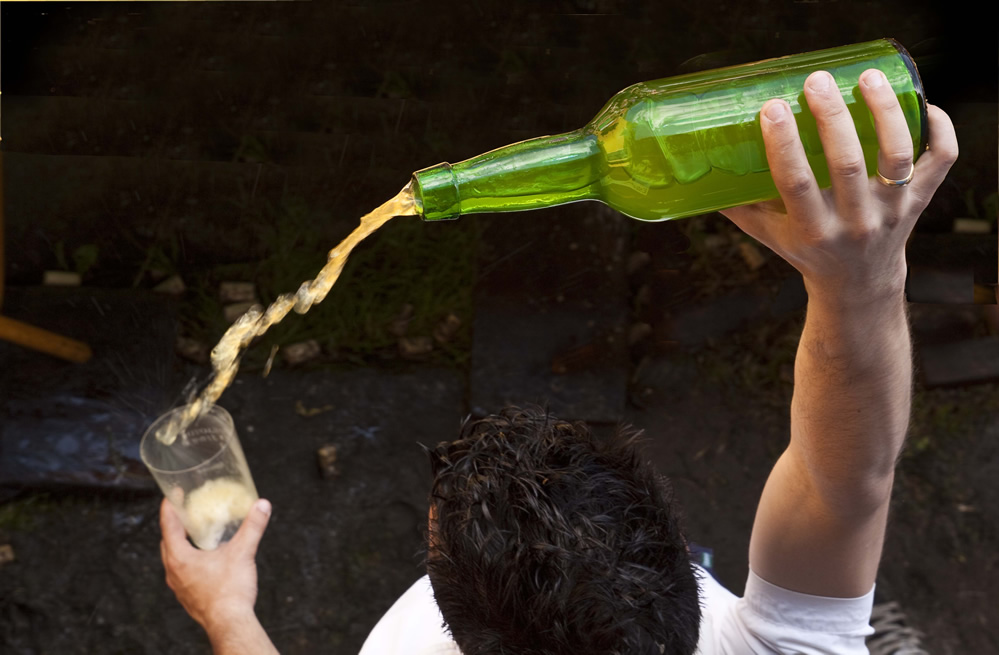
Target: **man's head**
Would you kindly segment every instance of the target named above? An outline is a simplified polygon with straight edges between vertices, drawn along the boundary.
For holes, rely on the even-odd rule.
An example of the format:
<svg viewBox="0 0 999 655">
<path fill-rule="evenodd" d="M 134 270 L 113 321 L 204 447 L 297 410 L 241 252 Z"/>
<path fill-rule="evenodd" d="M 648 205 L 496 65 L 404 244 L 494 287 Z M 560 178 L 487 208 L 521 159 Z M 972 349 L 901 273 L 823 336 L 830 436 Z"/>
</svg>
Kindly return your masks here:
<svg viewBox="0 0 999 655">
<path fill-rule="evenodd" d="M 478 421 L 466 421 L 457 440 L 439 445 L 430 453 L 434 478 L 430 500 L 435 511 L 427 566 L 437 603 L 463 655 L 653 655 L 694 652 L 697 643 L 700 615 L 697 585 L 667 485 L 635 451 L 636 433 L 622 431 L 606 443 L 596 440 L 584 426 L 557 420 L 541 409 L 510 409 Z"/>
</svg>

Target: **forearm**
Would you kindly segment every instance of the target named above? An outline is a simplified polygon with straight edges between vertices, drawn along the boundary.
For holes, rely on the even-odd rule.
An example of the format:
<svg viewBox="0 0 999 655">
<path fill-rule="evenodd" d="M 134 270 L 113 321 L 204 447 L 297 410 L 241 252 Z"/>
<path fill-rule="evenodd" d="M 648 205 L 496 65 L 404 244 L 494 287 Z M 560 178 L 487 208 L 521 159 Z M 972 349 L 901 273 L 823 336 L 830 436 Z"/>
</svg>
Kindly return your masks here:
<svg viewBox="0 0 999 655">
<path fill-rule="evenodd" d="M 796 451 L 820 494 L 834 509 L 858 510 L 881 503 L 890 491 L 894 468 L 907 431 L 911 402 L 912 366 L 908 321 L 902 293 L 897 293 L 884 300 L 863 306 L 822 299 L 815 293 L 810 299 L 796 362 L 794 396 L 792 402 L 792 449 Z"/>
<path fill-rule="evenodd" d="M 211 642 L 214 655 L 278 655 L 278 653 L 253 611 L 217 618 L 210 623 L 204 626 Z"/>
</svg>

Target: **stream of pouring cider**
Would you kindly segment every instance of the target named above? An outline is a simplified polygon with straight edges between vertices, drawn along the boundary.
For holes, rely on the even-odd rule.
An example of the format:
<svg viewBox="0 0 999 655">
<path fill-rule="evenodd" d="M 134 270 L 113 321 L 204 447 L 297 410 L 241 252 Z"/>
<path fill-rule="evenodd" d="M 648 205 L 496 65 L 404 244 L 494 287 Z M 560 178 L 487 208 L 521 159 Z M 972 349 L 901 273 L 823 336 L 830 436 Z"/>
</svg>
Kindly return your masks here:
<svg viewBox="0 0 999 655">
<path fill-rule="evenodd" d="M 305 314 L 311 307 L 324 299 L 341 274 L 350 253 L 358 244 L 395 216 L 413 215 L 418 214 L 411 182 L 391 199 L 360 219 L 360 225 L 339 244 L 329 252 L 327 262 L 315 279 L 303 282 L 297 292 L 281 294 L 265 311 L 256 305 L 242 315 L 225 333 L 211 353 L 213 376 L 210 382 L 197 397 L 188 404 L 187 410 L 157 432 L 156 438 L 166 445 L 171 445 L 195 419 L 211 408 L 235 377 L 241 355 L 254 339 L 262 335 L 272 326 L 280 322 L 292 309 L 299 314 Z"/>
</svg>

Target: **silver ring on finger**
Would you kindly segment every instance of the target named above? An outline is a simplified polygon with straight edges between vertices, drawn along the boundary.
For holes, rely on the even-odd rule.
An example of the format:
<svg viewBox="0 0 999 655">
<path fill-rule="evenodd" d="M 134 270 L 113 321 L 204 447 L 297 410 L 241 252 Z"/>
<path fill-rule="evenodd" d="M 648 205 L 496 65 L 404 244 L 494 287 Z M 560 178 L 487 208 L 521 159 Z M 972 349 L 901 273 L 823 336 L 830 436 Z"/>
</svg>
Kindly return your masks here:
<svg viewBox="0 0 999 655">
<path fill-rule="evenodd" d="M 882 184 L 889 187 L 902 187 L 910 183 L 914 174 L 914 164 L 910 164 L 910 169 L 906 177 L 899 179 L 891 179 L 886 177 L 879 171 L 877 171 L 877 179 Z"/>
</svg>

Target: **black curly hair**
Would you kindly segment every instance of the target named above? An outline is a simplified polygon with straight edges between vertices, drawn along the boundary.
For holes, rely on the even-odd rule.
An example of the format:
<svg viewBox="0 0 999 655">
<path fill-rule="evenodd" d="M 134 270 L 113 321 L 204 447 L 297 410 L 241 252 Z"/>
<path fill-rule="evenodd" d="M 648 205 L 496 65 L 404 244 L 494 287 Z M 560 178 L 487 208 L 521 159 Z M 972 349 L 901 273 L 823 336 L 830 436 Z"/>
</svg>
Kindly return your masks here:
<svg viewBox="0 0 999 655">
<path fill-rule="evenodd" d="M 427 567 L 435 598 L 452 636 L 464 655 L 656 655 L 693 653 L 697 646 L 700 618 L 698 588 L 668 484 L 639 455 L 635 444 L 641 433 L 623 428 L 607 442 L 596 439 L 584 424 L 559 421 L 542 408 L 507 408 L 499 414 L 474 421 L 466 419 L 458 439 L 428 450 L 434 478 L 429 500 L 436 516 L 430 528 Z"/>
</svg>

